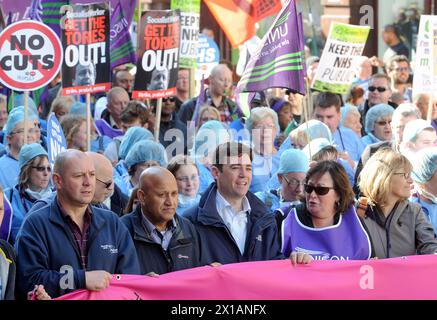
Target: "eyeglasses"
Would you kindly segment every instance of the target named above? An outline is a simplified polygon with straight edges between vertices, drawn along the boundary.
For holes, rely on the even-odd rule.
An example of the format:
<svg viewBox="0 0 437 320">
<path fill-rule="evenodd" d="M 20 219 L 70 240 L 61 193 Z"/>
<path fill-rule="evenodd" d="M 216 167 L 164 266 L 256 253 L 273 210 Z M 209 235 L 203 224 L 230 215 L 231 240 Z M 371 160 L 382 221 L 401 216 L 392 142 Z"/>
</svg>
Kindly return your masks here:
<svg viewBox="0 0 437 320">
<path fill-rule="evenodd" d="M 401 67 L 393 69 L 398 72 L 409 72 L 410 69 L 407 67 Z"/>
<path fill-rule="evenodd" d="M 376 90 L 381 93 L 386 91 L 388 89 L 384 87 L 379 87 L 371 86 L 367 89 L 371 92 L 374 92 Z"/>
<path fill-rule="evenodd" d="M 198 180 L 199 178 L 199 176 L 198 175 L 194 175 L 190 177 L 186 176 L 178 177 L 175 179 L 181 182 L 188 183 L 190 181 L 194 182 Z"/>
<path fill-rule="evenodd" d="M 32 168 L 37 170 L 39 172 L 44 172 L 46 170 L 49 172 L 51 172 L 51 167 L 49 166 L 45 167 L 47 166 L 32 166 Z"/>
<path fill-rule="evenodd" d="M 40 132 L 40 128 L 38 127 L 33 127 L 35 128 L 29 128 L 27 132 L 31 134 Z M 17 131 L 13 132 L 12 131 L 9 135 L 11 136 L 15 134 L 22 134 L 24 133 L 24 129 L 18 129 Z"/>
<path fill-rule="evenodd" d="M 283 179 L 287 182 L 288 186 L 296 187 L 296 188 L 300 186 L 300 185 L 304 185 L 304 184 L 303 180 L 302 182 L 296 179 L 291 178 L 293 179 L 288 180 L 284 174 Z"/>
<path fill-rule="evenodd" d="M 389 125 L 391 124 L 391 120 L 389 121 L 378 121 L 375 123 L 381 126 L 384 126 L 388 124 Z"/>
<path fill-rule="evenodd" d="M 404 172 L 402 173 L 394 173 L 394 175 L 401 175 L 406 179 L 404 180 L 409 180 L 411 177 L 411 172 Z"/>
<path fill-rule="evenodd" d="M 100 182 L 104 185 L 106 189 L 109 189 L 113 183 L 113 182 L 112 180 L 108 182 L 105 182 L 97 178 L 95 179 Z"/>
<path fill-rule="evenodd" d="M 314 190 L 317 195 L 326 195 L 329 191 L 331 189 L 335 189 L 332 187 L 316 186 L 305 184 L 304 187 L 305 192 L 308 194 L 311 194 Z"/>
<path fill-rule="evenodd" d="M 176 100 L 176 98 L 174 97 L 170 97 L 166 98 L 164 98 L 163 97 L 162 102 L 175 102 Z"/>
<path fill-rule="evenodd" d="M 276 126 L 272 124 L 270 125 L 257 125 L 253 127 L 253 129 L 257 129 L 262 130 L 271 129 L 272 131 L 275 127 Z"/>
</svg>

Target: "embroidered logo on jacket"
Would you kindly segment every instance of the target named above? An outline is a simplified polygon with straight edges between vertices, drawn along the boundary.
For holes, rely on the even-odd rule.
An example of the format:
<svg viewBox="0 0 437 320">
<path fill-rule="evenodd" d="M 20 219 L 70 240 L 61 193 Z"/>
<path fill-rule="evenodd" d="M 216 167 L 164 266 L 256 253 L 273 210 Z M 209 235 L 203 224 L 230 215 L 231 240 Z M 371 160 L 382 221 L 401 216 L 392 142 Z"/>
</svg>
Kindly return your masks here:
<svg viewBox="0 0 437 320">
<path fill-rule="evenodd" d="M 119 249 L 114 247 L 116 246 L 112 245 L 106 244 L 108 245 L 101 245 L 101 248 L 104 250 L 108 250 L 109 252 L 109 253 L 113 254 L 117 254 Z"/>
</svg>

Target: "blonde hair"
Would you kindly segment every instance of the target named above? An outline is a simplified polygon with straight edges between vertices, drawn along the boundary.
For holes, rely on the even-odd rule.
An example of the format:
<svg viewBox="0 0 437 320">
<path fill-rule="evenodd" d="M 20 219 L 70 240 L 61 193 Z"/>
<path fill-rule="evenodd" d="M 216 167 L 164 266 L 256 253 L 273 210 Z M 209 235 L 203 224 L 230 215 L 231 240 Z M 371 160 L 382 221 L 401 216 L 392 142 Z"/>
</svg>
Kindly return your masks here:
<svg viewBox="0 0 437 320">
<path fill-rule="evenodd" d="M 202 117 L 205 112 L 208 112 L 214 114 L 215 117 L 216 115 L 216 120 L 221 122 L 221 118 L 219 110 L 217 108 L 207 105 L 202 105 L 200 109 L 198 118 L 199 120 L 197 129 L 199 129 L 201 125 L 200 125 Z"/>
<path fill-rule="evenodd" d="M 71 107 L 74 103 L 74 100 L 72 96 L 59 96 L 54 99 L 51 105 L 50 113 L 56 113 L 59 109 L 64 108 L 67 110 L 67 114 L 69 112 Z"/>
<path fill-rule="evenodd" d="M 61 126 L 63 130 L 67 144 L 67 148 L 73 148 L 73 136 L 79 131 L 82 124 L 86 123 L 86 119 L 80 116 L 76 115 L 72 115 L 68 114 L 63 117 L 61 121 Z M 80 150 L 83 151 L 88 151 L 86 150 Z"/>
<path fill-rule="evenodd" d="M 386 203 L 391 192 L 391 184 L 395 171 L 404 170 L 408 172 L 412 172 L 412 165 L 408 159 L 401 154 L 396 152 L 389 148 L 384 148 L 379 150 L 367 161 L 358 178 L 358 184 L 361 191 L 371 204 L 383 207 Z"/>
</svg>

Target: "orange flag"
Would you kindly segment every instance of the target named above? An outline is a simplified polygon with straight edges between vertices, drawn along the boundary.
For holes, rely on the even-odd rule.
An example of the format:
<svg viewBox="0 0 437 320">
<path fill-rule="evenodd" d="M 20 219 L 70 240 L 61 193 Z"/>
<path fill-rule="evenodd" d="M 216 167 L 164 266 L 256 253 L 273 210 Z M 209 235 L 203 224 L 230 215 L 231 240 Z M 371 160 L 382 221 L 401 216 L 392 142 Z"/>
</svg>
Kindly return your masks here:
<svg viewBox="0 0 437 320">
<path fill-rule="evenodd" d="M 205 0 L 205 2 L 234 48 L 243 43 L 255 35 L 255 23 L 279 11 L 282 7 L 280 0 Z"/>
</svg>

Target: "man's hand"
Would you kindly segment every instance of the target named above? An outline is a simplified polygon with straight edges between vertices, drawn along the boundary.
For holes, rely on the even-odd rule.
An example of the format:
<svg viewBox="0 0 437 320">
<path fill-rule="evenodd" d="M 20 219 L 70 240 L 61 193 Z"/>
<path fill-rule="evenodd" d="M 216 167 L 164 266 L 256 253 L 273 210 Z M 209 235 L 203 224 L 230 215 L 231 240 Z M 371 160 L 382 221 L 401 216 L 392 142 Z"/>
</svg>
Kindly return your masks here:
<svg viewBox="0 0 437 320">
<path fill-rule="evenodd" d="M 214 262 L 210 264 L 209 265 L 213 267 L 218 267 L 222 266 L 222 264 L 218 262 Z"/>
<path fill-rule="evenodd" d="M 112 275 L 105 271 L 99 270 L 97 271 L 89 271 L 85 273 L 86 281 L 86 289 L 94 291 L 101 291 L 107 288 L 109 285 Z"/>
<path fill-rule="evenodd" d="M 51 298 L 45 290 L 43 285 L 35 285 L 34 290 L 29 292 L 28 291 L 27 300 L 51 300 Z"/>
<path fill-rule="evenodd" d="M 158 278 L 159 276 L 160 275 L 154 272 L 150 272 L 145 275 L 148 276 Z"/>
<path fill-rule="evenodd" d="M 382 60 L 375 56 L 374 56 L 370 58 L 369 59 L 369 60 L 372 66 L 377 67 L 379 67 L 384 68 L 385 64 Z"/>
<path fill-rule="evenodd" d="M 312 256 L 305 253 L 299 252 L 292 252 L 289 258 L 290 258 L 292 266 L 294 266 L 297 264 L 308 264 L 313 260 Z"/>
</svg>

